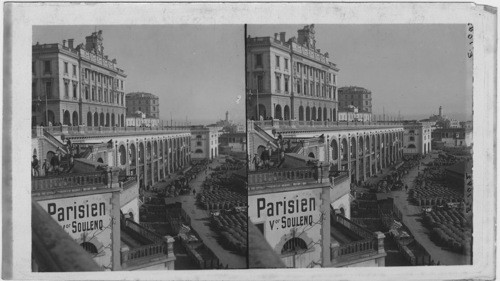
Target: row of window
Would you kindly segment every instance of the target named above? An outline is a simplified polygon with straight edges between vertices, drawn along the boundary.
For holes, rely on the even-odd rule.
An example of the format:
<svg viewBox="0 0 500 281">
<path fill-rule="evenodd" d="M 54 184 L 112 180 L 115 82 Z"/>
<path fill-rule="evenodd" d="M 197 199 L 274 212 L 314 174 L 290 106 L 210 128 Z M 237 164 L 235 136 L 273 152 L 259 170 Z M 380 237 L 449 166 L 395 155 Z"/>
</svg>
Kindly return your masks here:
<svg viewBox="0 0 500 281">
<path fill-rule="evenodd" d="M 369 94 L 364 94 L 364 97 L 363 94 L 353 94 L 339 93 L 339 99 L 342 100 L 344 99 L 349 100 L 354 100 L 366 98 L 367 99 L 369 98 Z"/>
<path fill-rule="evenodd" d="M 92 81 L 98 80 L 96 81 L 101 83 L 101 79 L 104 84 L 112 85 L 114 79 L 115 81 L 114 86 L 123 90 L 124 85 L 124 81 L 119 79 L 115 79 L 112 77 L 93 71 L 89 69 L 84 69 L 82 76 L 82 79 L 88 79 L 90 76 Z M 52 74 L 51 60 L 47 60 L 43 62 L 43 74 Z M 63 62 L 64 66 L 63 67 L 63 74 L 69 75 L 69 62 Z M 77 67 L 75 64 L 71 64 L 72 68 L 72 74 L 75 78 L 77 75 Z M 36 61 L 32 61 L 32 73 L 36 76 Z"/>
<path fill-rule="evenodd" d="M 294 65 L 295 73 L 298 74 L 302 73 L 306 76 L 309 72 L 309 77 L 315 77 L 315 78 L 324 80 L 326 72 L 317 68 L 301 63 L 297 62 L 298 63 L 294 63 Z M 332 74 L 333 73 L 328 73 L 328 77 L 326 75 L 327 83 L 336 83 L 336 75 Z"/>
<path fill-rule="evenodd" d="M 142 107 L 138 106 L 140 107 L 132 107 L 132 112 L 135 112 L 137 110 L 142 112 Z M 152 107 L 152 111 L 156 111 L 157 107 L 153 106 Z M 148 107 L 146 107 L 144 108 L 147 113 L 148 111 Z"/>
<path fill-rule="evenodd" d="M 335 100 L 336 98 L 336 87 L 327 85 L 320 85 L 320 83 L 310 82 L 310 83 L 306 80 L 305 79 L 302 83 L 300 80 L 297 80 L 296 85 L 296 92 L 299 94 L 303 93 L 304 95 L 308 95 L 313 96 L 322 97 L 326 98 L 327 92 L 329 98 Z"/>
<path fill-rule="evenodd" d="M 363 104 L 360 102 L 353 102 L 355 101 L 347 102 L 341 102 L 343 101 L 339 102 L 339 106 L 344 107 L 346 107 L 350 105 L 357 106 L 363 106 Z M 369 105 L 368 100 L 367 102 L 366 100 L 364 105 L 367 106 Z"/>
<path fill-rule="evenodd" d="M 90 76 L 90 81 L 96 81 L 96 79 L 98 83 L 101 83 L 101 80 L 104 85 L 113 85 L 115 88 L 123 90 L 124 86 L 124 81 L 119 79 L 117 79 L 89 69 L 84 69 L 82 75 L 82 80 L 88 80 Z"/>
<path fill-rule="evenodd" d="M 309 76 L 318 78 L 325 79 L 325 71 L 312 67 L 302 63 L 294 63 L 295 74 L 300 74 L 302 71 L 306 76 L 309 72 Z M 263 68 L 263 54 L 255 54 L 255 68 Z M 281 62 L 282 58 L 278 55 L 275 55 L 275 69 L 281 69 Z M 336 75 L 332 74 L 333 73 L 328 73 L 327 80 L 328 83 L 336 83 Z M 284 70 L 289 70 L 289 58 L 283 58 L 283 62 Z"/>
<path fill-rule="evenodd" d="M 97 96 L 96 93 L 96 87 L 92 85 L 91 93 L 89 93 L 89 89 L 88 86 L 85 86 L 84 91 L 85 95 L 85 99 L 88 100 L 101 102 L 113 104 L 124 105 L 124 93 L 117 92 L 110 90 L 104 89 L 104 93 L 102 89 L 102 88 L 97 89 Z"/>
<path fill-rule="evenodd" d="M 150 104 L 157 105 L 159 104 L 159 100 L 157 99 L 153 99 L 149 100 L 145 99 L 130 99 L 130 97 L 127 101 L 127 104 L 130 105 L 138 105 L 143 104 L 147 105 Z"/>
</svg>

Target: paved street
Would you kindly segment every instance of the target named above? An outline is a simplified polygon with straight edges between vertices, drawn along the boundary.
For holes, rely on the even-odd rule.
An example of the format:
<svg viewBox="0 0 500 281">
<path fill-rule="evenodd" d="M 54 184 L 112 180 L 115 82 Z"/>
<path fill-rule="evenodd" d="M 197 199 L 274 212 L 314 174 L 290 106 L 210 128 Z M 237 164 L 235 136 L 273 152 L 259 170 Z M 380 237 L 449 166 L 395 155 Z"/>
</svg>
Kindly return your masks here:
<svg viewBox="0 0 500 281">
<path fill-rule="evenodd" d="M 209 213 L 205 210 L 199 209 L 196 205 L 196 199 L 191 193 L 188 195 L 179 196 L 178 198 L 182 203 L 183 208 L 191 218 L 191 226 L 198 234 L 206 246 L 210 248 L 219 259 L 224 266 L 228 265 L 228 268 L 246 268 L 247 264 L 246 257 L 234 254 L 225 249 L 217 242 L 215 233 L 209 228 Z M 195 179 L 190 182 L 190 186 L 195 189 L 197 193 L 201 191 L 203 182 L 206 177 L 205 173 L 201 172 Z M 216 159 L 210 166 L 214 169 L 218 164 Z"/>
<path fill-rule="evenodd" d="M 442 249 L 432 242 L 428 236 L 429 230 L 423 226 L 420 221 L 421 217 L 420 214 L 422 209 L 418 206 L 412 205 L 408 202 L 408 194 L 404 191 L 394 191 L 390 192 L 394 195 L 394 202 L 403 215 L 403 222 L 408 228 L 416 239 L 429 253 L 435 262 L 439 261 L 441 265 L 455 265 L 470 264 L 470 257 Z M 413 188 L 414 183 L 413 182 L 418 173 L 418 167 L 414 167 L 403 179 L 403 182 L 408 185 L 410 189 Z M 422 162 L 427 163 L 432 161 L 429 156 Z"/>
</svg>

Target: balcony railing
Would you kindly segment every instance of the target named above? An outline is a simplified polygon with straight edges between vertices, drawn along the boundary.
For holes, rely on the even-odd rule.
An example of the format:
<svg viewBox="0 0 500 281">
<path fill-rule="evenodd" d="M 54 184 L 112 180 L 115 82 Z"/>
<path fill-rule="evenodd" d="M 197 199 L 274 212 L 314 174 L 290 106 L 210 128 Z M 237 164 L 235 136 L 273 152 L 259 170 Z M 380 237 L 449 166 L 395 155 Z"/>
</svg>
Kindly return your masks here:
<svg viewBox="0 0 500 281">
<path fill-rule="evenodd" d="M 121 187 L 122 185 L 123 189 L 127 189 L 136 185 L 137 181 L 137 176 L 135 175 L 133 176 L 127 176 L 119 179 L 119 182 L 121 182 Z"/>
<path fill-rule="evenodd" d="M 255 184 L 274 183 L 291 182 L 299 180 L 316 181 L 317 177 L 317 171 L 311 167 L 303 167 L 299 168 L 280 169 L 274 170 L 258 171 L 252 172 L 248 174 L 248 181 L 249 185 Z"/>
<path fill-rule="evenodd" d="M 97 172 L 73 174 L 56 175 L 58 176 L 39 177 L 33 178 L 32 183 L 32 194 L 41 194 L 47 191 L 55 191 L 59 193 L 68 192 L 74 191 L 76 189 L 80 189 L 88 187 L 92 187 L 94 189 L 98 189 L 109 188 L 108 183 L 108 173 L 104 171 Z"/>
<path fill-rule="evenodd" d="M 53 135 L 58 135 L 63 134 L 71 136 L 80 135 L 98 135 L 111 133 L 116 134 L 123 135 L 138 134 L 155 133 L 153 134 L 162 133 L 185 132 L 190 132 L 190 127 L 183 127 L 179 126 L 175 127 L 121 127 L 99 126 L 86 126 L 82 125 L 78 126 L 72 126 L 62 125 L 60 126 L 54 126 L 42 127 L 38 126 L 33 128 L 32 132 L 34 133 L 38 128 L 42 128 L 46 131 Z"/>
<path fill-rule="evenodd" d="M 162 242 L 163 243 L 142 246 L 137 248 L 131 249 L 132 250 L 122 252 L 122 264 L 124 260 L 125 261 L 128 262 L 135 261 L 140 259 L 149 258 L 156 255 L 166 255 L 168 254 L 167 249 L 168 248 L 166 244 Z"/>
<path fill-rule="evenodd" d="M 393 128 L 402 128 L 403 124 L 395 122 L 349 122 L 337 121 L 339 122 L 331 121 L 308 121 L 286 120 L 264 120 L 262 121 L 249 121 L 262 128 L 266 128 L 297 129 L 330 129 L 328 128 L 337 129 L 360 129 Z"/>
<path fill-rule="evenodd" d="M 343 244 L 339 244 L 338 242 L 332 243 L 331 249 L 331 260 L 334 265 L 340 263 L 354 261 L 362 256 L 365 257 L 377 255 L 377 257 L 381 257 L 385 256 L 385 252 L 383 242 L 385 237 L 383 233 L 379 232 L 375 232 L 373 233 L 339 214 L 333 214 L 332 217 L 337 222 L 356 234 L 359 237 L 363 239 Z M 331 226 L 335 228 L 335 225 Z"/>
<path fill-rule="evenodd" d="M 368 230 L 355 223 L 343 216 L 338 214 L 335 214 L 335 222 L 336 222 L 342 225 L 354 233 L 358 236 L 366 239 L 370 239 L 374 237 L 374 234 Z"/>
<path fill-rule="evenodd" d="M 154 243 L 158 243 L 162 241 L 162 237 L 154 232 L 129 219 L 126 219 L 125 224 L 125 226 L 140 234 L 142 236 L 148 239 Z"/>
<path fill-rule="evenodd" d="M 341 171 L 337 173 L 339 174 L 335 176 L 335 175 L 330 174 L 330 176 L 332 176 L 334 180 L 334 185 L 337 185 L 343 182 L 348 179 L 349 179 L 349 172 L 347 171 Z"/>
<path fill-rule="evenodd" d="M 360 241 L 357 241 L 341 245 L 340 244 L 338 255 L 339 257 L 355 255 L 359 255 L 365 253 L 375 251 L 377 251 L 377 246 L 378 242 L 376 238 L 372 236 L 372 238 L 365 239 Z"/>
</svg>

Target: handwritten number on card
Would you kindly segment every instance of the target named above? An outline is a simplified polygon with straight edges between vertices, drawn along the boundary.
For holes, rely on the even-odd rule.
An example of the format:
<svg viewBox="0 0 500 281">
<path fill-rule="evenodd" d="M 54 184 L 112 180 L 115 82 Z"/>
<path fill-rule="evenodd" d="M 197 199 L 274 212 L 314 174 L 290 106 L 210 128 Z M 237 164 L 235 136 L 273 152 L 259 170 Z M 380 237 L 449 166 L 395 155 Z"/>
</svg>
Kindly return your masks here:
<svg viewBox="0 0 500 281">
<path fill-rule="evenodd" d="M 469 45 L 471 45 L 467 53 L 468 58 L 472 58 L 473 54 L 473 34 L 474 28 L 472 23 L 469 23 L 467 24 L 468 28 L 467 33 L 468 33 L 467 37 L 469 40 Z"/>
</svg>

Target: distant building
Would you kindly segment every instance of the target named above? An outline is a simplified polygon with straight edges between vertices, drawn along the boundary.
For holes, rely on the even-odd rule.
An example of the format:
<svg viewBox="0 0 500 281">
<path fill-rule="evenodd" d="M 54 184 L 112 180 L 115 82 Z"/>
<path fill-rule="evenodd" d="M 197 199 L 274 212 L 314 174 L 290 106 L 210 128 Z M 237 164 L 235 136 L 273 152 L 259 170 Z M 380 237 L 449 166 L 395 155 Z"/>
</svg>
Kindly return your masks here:
<svg viewBox="0 0 500 281">
<path fill-rule="evenodd" d="M 360 112 L 372 113 L 372 102 L 371 91 L 361 87 L 353 86 L 347 87 L 341 87 L 338 92 L 339 96 L 339 110 L 345 111 L 351 106 L 358 108 Z"/>
<path fill-rule="evenodd" d="M 136 111 L 134 115 L 126 117 L 126 126 L 129 127 L 158 127 L 160 124 L 160 120 L 157 118 L 146 118 L 146 114 L 143 113 L 139 111 Z"/>
<path fill-rule="evenodd" d="M 460 128 L 461 126 L 459 121 L 448 117 L 443 114 L 443 109 L 441 105 L 439 108 L 439 114 L 437 115 L 433 115 L 429 117 L 429 120 L 435 122 L 437 128 Z"/>
<path fill-rule="evenodd" d="M 134 115 L 136 111 L 140 111 L 146 115 L 145 118 L 152 118 L 159 119 L 159 99 L 157 96 L 150 93 L 140 92 L 136 92 L 132 93 L 127 93 L 126 98 L 127 116 L 131 116 Z"/>
<path fill-rule="evenodd" d="M 357 107 L 353 106 L 354 105 L 350 105 L 346 108 L 343 108 L 339 109 L 338 115 L 338 119 L 339 121 L 358 122 L 368 122 L 372 120 L 372 114 L 368 112 L 360 112 Z"/>
<path fill-rule="evenodd" d="M 403 150 L 403 154 L 419 154 L 424 155 L 428 154 L 431 150 L 431 124 L 427 122 L 405 122 L 404 125 Z"/>
<path fill-rule="evenodd" d="M 432 140 L 434 144 L 438 148 L 443 146 L 446 147 L 466 147 L 471 146 L 473 142 L 472 139 L 472 130 L 468 129 L 460 128 L 437 128 L 432 133 Z"/>
<path fill-rule="evenodd" d="M 219 154 L 219 149 L 218 145 L 219 131 L 220 128 L 216 127 L 200 126 L 191 126 L 191 159 L 212 159 L 216 158 Z"/>
<path fill-rule="evenodd" d="M 228 154 L 231 152 L 246 152 L 246 132 L 240 132 L 238 133 L 225 133 L 220 135 L 219 140 L 220 151 Z"/>
<path fill-rule="evenodd" d="M 72 126 L 85 125 L 89 127 L 125 127 L 125 119 L 124 84 L 126 77 L 124 70 L 117 67 L 116 59 L 111 60 L 104 53 L 102 31 L 97 31 L 86 37 L 86 43 L 75 46 L 74 39 L 63 40 L 62 44 L 57 43 L 32 45 L 32 124 L 48 126 L 60 123 L 64 125 Z"/>
<path fill-rule="evenodd" d="M 248 37 L 246 41 L 246 57 L 247 93 L 248 97 L 247 106 L 247 118 L 256 120 L 263 119 L 273 119 L 309 121 L 337 120 L 337 74 L 339 70 L 335 64 L 330 61 L 328 52 L 322 52 L 316 46 L 314 25 L 307 25 L 302 29 L 298 30 L 298 38 L 294 37 L 286 40 L 285 32 L 275 33 L 274 37 Z"/>
</svg>

